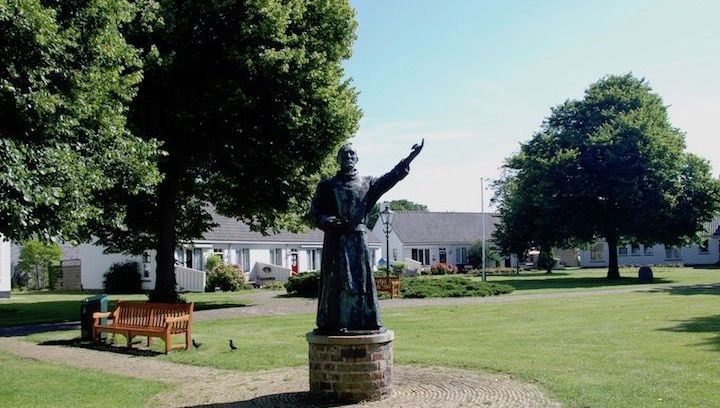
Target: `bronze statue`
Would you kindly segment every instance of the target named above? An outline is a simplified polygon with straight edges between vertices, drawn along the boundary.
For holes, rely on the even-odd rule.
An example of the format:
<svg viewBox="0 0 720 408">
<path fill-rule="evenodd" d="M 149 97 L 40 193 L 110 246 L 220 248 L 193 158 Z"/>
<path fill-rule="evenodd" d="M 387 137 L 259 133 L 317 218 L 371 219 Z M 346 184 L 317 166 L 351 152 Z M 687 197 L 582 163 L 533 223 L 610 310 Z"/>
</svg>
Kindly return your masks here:
<svg viewBox="0 0 720 408">
<path fill-rule="evenodd" d="M 340 169 L 335 176 L 320 182 L 312 203 L 311 214 L 317 226 L 325 232 L 323 244 L 316 333 L 337 335 L 370 334 L 384 331 L 378 308 L 377 294 L 373 276 L 371 260 L 367 243 L 367 229 L 366 224 L 370 211 L 382 195 L 409 174 L 409 164 L 420 152 L 424 145 L 424 138 L 421 144 L 413 145 L 411 153 L 389 172 L 381 177 L 359 177 L 355 168 L 358 159 L 355 151 L 350 144 L 342 146 L 338 154 Z"/>
</svg>

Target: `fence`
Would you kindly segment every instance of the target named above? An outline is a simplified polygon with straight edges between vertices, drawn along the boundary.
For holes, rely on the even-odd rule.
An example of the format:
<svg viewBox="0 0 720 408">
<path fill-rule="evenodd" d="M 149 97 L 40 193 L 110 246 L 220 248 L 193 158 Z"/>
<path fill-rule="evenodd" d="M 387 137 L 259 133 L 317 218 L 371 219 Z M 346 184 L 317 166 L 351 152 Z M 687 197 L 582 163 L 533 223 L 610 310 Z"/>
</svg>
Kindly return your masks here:
<svg viewBox="0 0 720 408">
<path fill-rule="evenodd" d="M 175 266 L 176 281 L 180 292 L 204 292 L 206 283 L 206 272 L 178 265 Z"/>
</svg>

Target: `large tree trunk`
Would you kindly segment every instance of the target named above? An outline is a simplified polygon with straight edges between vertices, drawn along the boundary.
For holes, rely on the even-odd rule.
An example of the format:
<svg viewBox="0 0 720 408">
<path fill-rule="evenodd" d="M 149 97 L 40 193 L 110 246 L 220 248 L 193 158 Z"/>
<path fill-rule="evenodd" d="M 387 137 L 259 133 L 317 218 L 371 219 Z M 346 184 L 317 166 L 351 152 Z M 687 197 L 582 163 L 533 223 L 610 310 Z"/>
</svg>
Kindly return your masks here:
<svg viewBox="0 0 720 408">
<path fill-rule="evenodd" d="M 156 276 L 155 288 L 150 295 L 150 301 L 155 302 L 164 302 L 173 303 L 179 301 L 176 285 L 174 253 L 177 245 L 177 239 L 175 226 L 177 215 L 177 204 L 179 193 L 179 173 L 177 168 L 170 164 L 164 179 L 158 187 L 158 212 L 159 224 L 157 233 Z"/>
<path fill-rule="evenodd" d="M 618 255 L 617 250 L 618 238 L 613 234 L 608 234 L 606 239 L 608 246 L 609 255 L 608 262 L 608 268 L 607 279 L 619 279 L 620 277 L 618 263 Z"/>
</svg>

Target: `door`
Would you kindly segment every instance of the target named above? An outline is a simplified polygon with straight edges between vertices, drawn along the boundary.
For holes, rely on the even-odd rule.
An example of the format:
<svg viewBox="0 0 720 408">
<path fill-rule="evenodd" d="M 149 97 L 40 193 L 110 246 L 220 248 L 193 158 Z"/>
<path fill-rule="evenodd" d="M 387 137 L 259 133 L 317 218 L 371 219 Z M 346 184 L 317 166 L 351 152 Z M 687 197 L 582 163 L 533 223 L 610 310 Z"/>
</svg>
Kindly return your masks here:
<svg viewBox="0 0 720 408">
<path fill-rule="evenodd" d="M 190 249 L 186 249 L 185 254 L 185 266 L 188 268 L 193 268 L 193 251 Z"/>
<path fill-rule="evenodd" d="M 447 264 L 447 259 L 446 248 L 439 248 L 439 262 L 445 264 Z"/>
<path fill-rule="evenodd" d="M 291 269 L 292 275 L 294 275 L 298 274 L 298 254 L 297 250 L 292 250 L 291 253 Z"/>
</svg>

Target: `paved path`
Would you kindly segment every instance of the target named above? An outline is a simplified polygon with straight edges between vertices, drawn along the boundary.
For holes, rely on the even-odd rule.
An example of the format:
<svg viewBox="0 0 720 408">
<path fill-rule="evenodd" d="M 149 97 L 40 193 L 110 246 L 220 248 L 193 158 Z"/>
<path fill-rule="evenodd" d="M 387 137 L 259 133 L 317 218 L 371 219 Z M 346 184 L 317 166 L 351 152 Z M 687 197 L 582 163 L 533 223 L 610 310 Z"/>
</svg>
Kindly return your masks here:
<svg viewBox="0 0 720 408">
<path fill-rule="evenodd" d="M 291 367 L 267 371 L 248 373 L 204 367 L 184 365 L 154 359 L 88 349 L 50 345 L 38 345 L 10 338 L 0 338 L 0 350 L 28 359 L 57 363 L 84 369 L 94 369 L 115 374 L 162 382 L 169 386 L 169 390 L 158 395 L 149 401 L 148 406 L 171 407 L 211 406 L 226 407 L 310 407 L 327 406 L 313 401 L 308 396 L 308 373 L 306 367 Z M 443 368 L 396 366 L 393 371 L 394 381 L 394 392 L 389 398 L 379 402 L 362 404 L 363 407 L 560 407 L 559 403 L 549 398 L 536 386 L 515 380 L 510 375 Z"/>
</svg>

